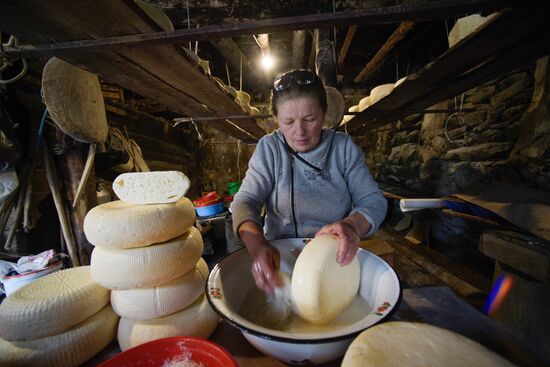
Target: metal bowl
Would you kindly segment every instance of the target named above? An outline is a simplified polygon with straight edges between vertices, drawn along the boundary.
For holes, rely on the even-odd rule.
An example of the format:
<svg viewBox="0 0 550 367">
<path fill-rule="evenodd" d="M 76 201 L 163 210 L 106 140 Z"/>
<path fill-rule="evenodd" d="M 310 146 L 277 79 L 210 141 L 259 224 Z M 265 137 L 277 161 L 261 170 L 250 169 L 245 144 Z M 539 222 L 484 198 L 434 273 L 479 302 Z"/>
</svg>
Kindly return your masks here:
<svg viewBox="0 0 550 367">
<path fill-rule="evenodd" d="M 343 356 L 347 348 L 356 335 L 387 317 L 399 301 L 401 292 L 397 274 L 383 259 L 361 248 L 357 254 L 361 267 L 361 277 L 359 293 L 368 303 L 363 316 L 356 322 L 337 329 L 321 332 L 309 332 L 293 333 L 271 329 L 255 324 L 239 313 L 248 292 L 255 284 L 250 271 L 251 261 L 247 251 L 243 248 L 229 255 L 220 261 L 209 274 L 207 285 L 207 298 L 214 309 L 225 320 L 239 329 L 250 343 L 262 352 L 286 363 L 297 364 L 317 364 L 327 362 Z M 308 239 L 296 238 L 270 241 L 281 253 L 281 270 L 288 273 L 292 272 L 297 255 L 306 244 Z"/>
</svg>

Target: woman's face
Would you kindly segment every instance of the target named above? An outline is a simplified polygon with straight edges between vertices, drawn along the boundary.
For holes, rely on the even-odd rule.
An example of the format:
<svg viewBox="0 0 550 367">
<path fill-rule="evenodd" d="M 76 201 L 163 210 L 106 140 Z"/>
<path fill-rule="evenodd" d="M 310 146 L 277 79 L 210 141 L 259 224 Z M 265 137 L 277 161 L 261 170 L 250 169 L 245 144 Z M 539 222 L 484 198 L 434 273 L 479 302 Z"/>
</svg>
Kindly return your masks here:
<svg viewBox="0 0 550 367">
<path fill-rule="evenodd" d="M 303 97 L 293 98 L 281 101 L 277 107 L 277 119 L 281 130 L 291 148 L 298 152 L 306 152 L 316 147 L 319 143 L 325 115 L 321 107 L 315 98 L 305 96 Z"/>
</svg>

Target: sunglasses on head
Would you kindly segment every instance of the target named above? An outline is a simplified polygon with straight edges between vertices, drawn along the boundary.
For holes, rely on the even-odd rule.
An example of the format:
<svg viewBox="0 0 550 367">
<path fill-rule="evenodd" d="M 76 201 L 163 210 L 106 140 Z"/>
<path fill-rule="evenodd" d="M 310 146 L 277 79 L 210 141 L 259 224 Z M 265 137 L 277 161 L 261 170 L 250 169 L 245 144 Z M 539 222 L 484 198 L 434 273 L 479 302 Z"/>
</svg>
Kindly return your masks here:
<svg viewBox="0 0 550 367">
<path fill-rule="evenodd" d="M 279 92 L 289 88 L 293 83 L 299 86 L 314 84 L 318 81 L 318 77 L 312 71 L 306 70 L 301 69 L 288 72 L 284 74 L 273 82 L 273 87 L 274 91 Z"/>
</svg>

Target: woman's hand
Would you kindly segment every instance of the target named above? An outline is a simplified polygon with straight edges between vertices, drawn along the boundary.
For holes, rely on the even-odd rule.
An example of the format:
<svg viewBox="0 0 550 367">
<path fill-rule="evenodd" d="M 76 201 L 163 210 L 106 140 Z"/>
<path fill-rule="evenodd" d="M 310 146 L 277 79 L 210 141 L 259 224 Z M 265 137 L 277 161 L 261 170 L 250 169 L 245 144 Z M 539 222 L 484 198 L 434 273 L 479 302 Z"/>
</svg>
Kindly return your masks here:
<svg viewBox="0 0 550 367">
<path fill-rule="evenodd" d="M 238 229 L 240 237 L 245 244 L 252 259 L 252 264 L 251 271 L 257 286 L 265 292 L 271 292 L 274 288 L 282 286 L 282 282 L 277 275 L 277 271 L 280 263 L 280 255 L 277 249 L 271 245 L 265 238 L 262 230 L 260 226 L 254 222 L 246 221 Z"/>
<path fill-rule="evenodd" d="M 251 254 L 253 259 L 251 271 L 257 286 L 265 292 L 272 292 L 274 288 L 282 286 L 281 281 L 277 274 L 279 267 L 280 259 L 280 255 L 277 249 L 267 243 L 256 249 L 255 253 Z"/>
<path fill-rule="evenodd" d="M 332 234 L 338 236 L 339 240 L 339 246 L 336 259 L 339 264 L 343 266 L 348 265 L 352 261 L 358 250 L 358 247 L 361 235 L 367 233 L 369 230 L 371 225 L 361 214 L 355 213 L 340 221 L 330 224 L 324 226 L 317 232 L 315 236 L 326 235 Z"/>
</svg>

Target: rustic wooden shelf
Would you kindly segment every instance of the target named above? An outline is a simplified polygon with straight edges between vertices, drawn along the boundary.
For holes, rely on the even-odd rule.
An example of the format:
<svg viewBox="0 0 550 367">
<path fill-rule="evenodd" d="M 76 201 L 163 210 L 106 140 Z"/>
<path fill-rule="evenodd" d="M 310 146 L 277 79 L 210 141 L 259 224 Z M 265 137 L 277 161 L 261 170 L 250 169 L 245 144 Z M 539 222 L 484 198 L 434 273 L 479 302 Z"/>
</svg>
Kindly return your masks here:
<svg viewBox="0 0 550 367">
<path fill-rule="evenodd" d="M 352 118 L 348 123 L 340 128 L 345 129 L 351 134 L 360 134 L 400 119 L 451 98 L 467 90 L 482 84 L 514 68 L 550 53 L 550 23 L 546 20 L 545 3 L 539 0 L 519 4 L 515 7 L 504 9 L 472 34 L 459 42 L 435 60 L 410 76 L 389 95 Z"/>
<path fill-rule="evenodd" d="M 178 44 L 162 44 L 143 47 L 125 47 L 93 53 L 73 53 L 60 56 L 66 61 L 89 70 L 102 78 L 154 100 L 186 116 L 199 117 L 212 117 L 244 114 L 241 108 L 230 95 L 216 85 L 210 76 L 204 74 Z M 162 31 L 133 1 L 120 1 L 98 0 L 46 2 L 35 0 L 25 2 L 3 3 L 0 13 L 0 22 L 4 31 L 17 36 L 20 41 L 33 44 L 97 39 Z M 209 125 L 245 142 L 255 142 L 266 133 L 256 124 L 254 119 L 230 121 L 221 119 L 207 122 Z"/>
</svg>

